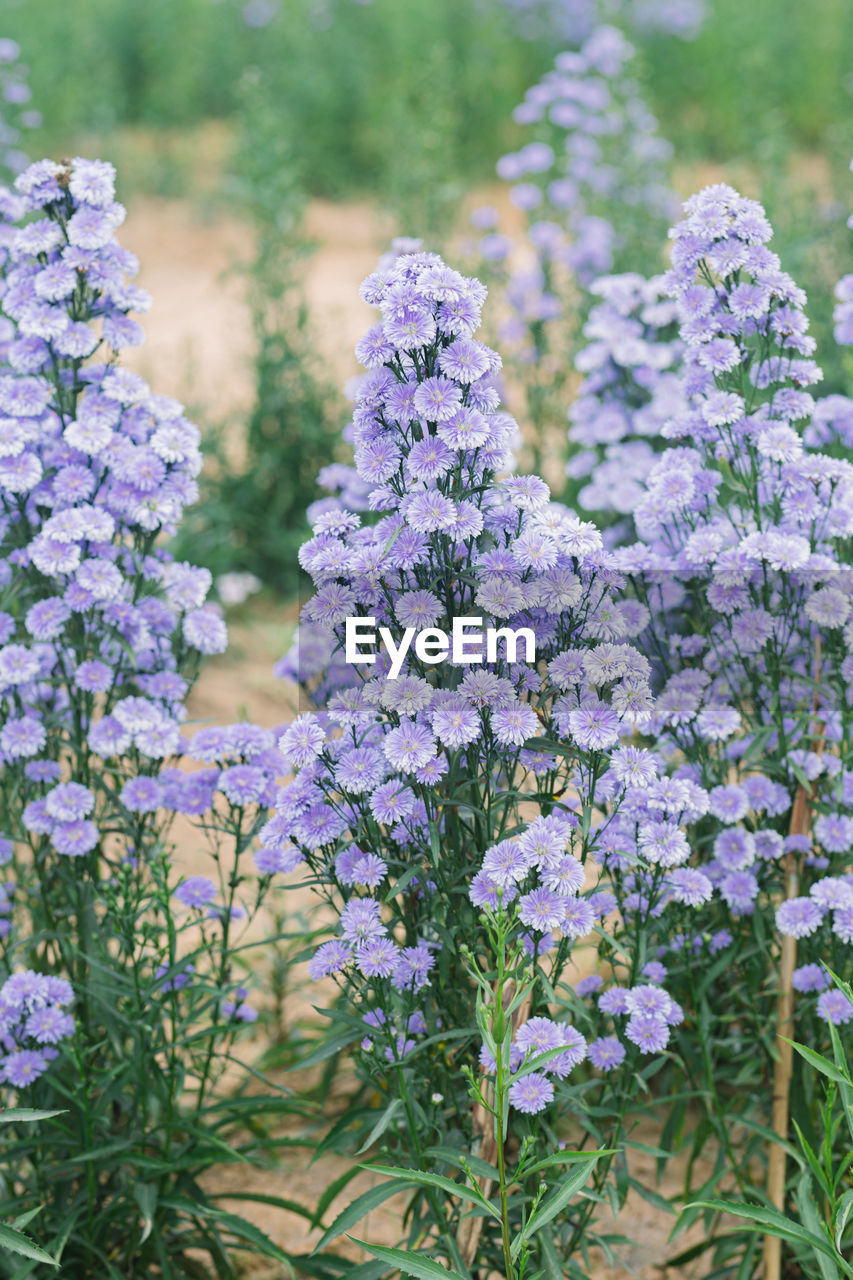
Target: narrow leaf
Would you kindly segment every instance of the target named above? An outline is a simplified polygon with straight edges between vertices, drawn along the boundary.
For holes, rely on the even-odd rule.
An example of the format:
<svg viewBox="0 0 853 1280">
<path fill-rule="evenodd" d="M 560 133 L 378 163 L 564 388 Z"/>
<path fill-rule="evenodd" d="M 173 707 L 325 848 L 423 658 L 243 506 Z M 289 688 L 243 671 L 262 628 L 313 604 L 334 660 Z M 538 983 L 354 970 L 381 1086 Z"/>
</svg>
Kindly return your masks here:
<svg viewBox="0 0 853 1280">
<path fill-rule="evenodd" d="M 405 1275 L 415 1277 L 415 1280 L 466 1280 L 458 1272 L 447 1269 L 423 1255 L 408 1253 L 402 1250 L 369 1244 L 349 1237 L 354 1242 L 378 1259 L 396 1267 Z"/>
</svg>

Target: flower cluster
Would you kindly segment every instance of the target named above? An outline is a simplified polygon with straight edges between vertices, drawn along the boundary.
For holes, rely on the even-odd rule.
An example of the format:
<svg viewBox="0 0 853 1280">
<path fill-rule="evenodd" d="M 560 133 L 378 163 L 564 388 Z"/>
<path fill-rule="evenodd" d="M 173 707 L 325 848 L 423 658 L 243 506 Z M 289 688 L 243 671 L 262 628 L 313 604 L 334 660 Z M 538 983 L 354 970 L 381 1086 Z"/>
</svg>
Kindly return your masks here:
<svg viewBox="0 0 853 1280">
<path fill-rule="evenodd" d="M 239 863 L 262 824 L 285 768 L 272 732 L 250 723 L 200 728 L 191 740 L 184 738 L 185 702 L 204 655 L 223 651 L 227 636 L 220 612 L 206 604 L 211 573 L 173 558 L 163 543 L 196 493 L 200 434 L 176 401 L 153 393 L 142 378 L 119 367 L 119 352 L 144 336 L 130 312 L 146 309 L 149 298 L 131 282 L 138 264 L 114 239 L 125 210 L 114 199 L 114 169 L 104 162 L 76 159 L 64 166 L 44 160 L 26 169 L 3 199 L 15 223 L 6 239 L 0 296 L 0 824 L 16 841 L 2 840 L 0 852 L 16 878 L 1 886 L 3 962 L 12 968 L 22 947 L 82 982 L 85 1045 L 105 1034 L 93 1017 L 84 975 L 133 967 L 133 982 L 117 980 L 125 1050 L 157 1078 L 150 1056 L 161 1043 L 158 1018 L 202 1020 L 205 1028 L 164 1086 L 169 1093 L 191 1078 L 202 1092 L 219 1069 L 231 1037 L 257 1016 L 229 958 L 235 935 L 244 938 L 281 863 L 260 858 L 252 876 Z M 210 855 L 210 874 L 180 876 L 167 837 L 176 814 L 192 820 Z M 51 1056 L 22 1042 L 17 1078 Z"/>
<path fill-rule="evenodd" d="M 614 268 L 624 247 L 635 257 L 649 243 L 649 227 L 657 233 L 674 203 L 665 172 L 672 148 L 657 134 L 657 122 L 646 106 L 629 71 L 634 49 L 616 27 L 598 26 L 577 52 L 558 54 L 554 69 L 529 91 L 515 112 L 516 123 L 533 128 L 536 136 L 517 152 L 506 154 L 497 163 L 498 176 L 509 182 L 511 203 L 532 216 L 530 235 L 542 261 L 563 263 L 583 285 Z"/>
<path fill-rule="evenodd" d="M 22 1089 L 39 1079 L 48 1068 L 49 1063 L 58 1057 L 60 1043 L 75 1034 L 74 1017 L 66 1011 L 74 999 L 71 985 L 63 978 L 41 975 L 29 969 L 12 974 L 0 988 L 0 1040 L 3 1052 L 0 1058 L 0 1079 L 16 1089 Z"/>
<path fill-rule="evenodd" d="M 10 783 L 5 821 L 19 831 L 20 803 L 37 798 L 36 831 L 59 838 L 56 851 L 84 854 L 98 842 L 93 797 L 52 813 L 43 788 L 58 780 L 62 754 L 71 751 L 72 780 L 91 774 L 91 757 L 101 757 L 104 773 L 99 804 L 115 810 L 114 760 L 127 758 L 135 772 L 149 772 L 178 749 L 183 700 L 202 654 L 225 648 L 224 623 L 203 604 L 211 582 L 208 571 L 174 561 L 156 541 L 162 531 L 173 531 L 184 505 L 195 497 L 200 458 L 198 429 L 185 419 L 178 402 L 152 394 L 143 379 L 116 366 L 117 352 L 142 340 L 142 330 L 128 312 L 148 306 L 148 296 L 129 282 L 138 265 L 113 237 L 125 211 L 114 200 L 113 169 L 103 162 L 76 160 L 66 167 L 42 160 L 16 180 L 18 226 L 9 238 L 2 291 L 0 408 L 0 606 L 0 690 L 4 706 L 0 751 Z"/>
<path fill-rule="evenodd" d="M 565 471 L 571 482 L 587 479 L 578 492 L 578 504 L 588 511 L 630 516 L 643 494 L 643 483 L 655 461 L 659 439 L 668 420 L 687 409 L 679 367 L 683 349 L 677 337 L 676 303 L 666 295 L 663 276 L 647 279 L 635 273 L 601 277 L 590 287 L 591 296 L 601 299 L 591 309 L 583 333 L 589 341 L 575 359 L 576 368 L 585 375 L 569 411 L 569 439 L 573 448 Z"/>
<path fill-rule="evenodd" d="M 830 955 L 843 972 L 849 964 L 852 835 L 844 811 L 850 795 L 847 694 L 851 665 L 853 582 L 843 545 L 853 530 L 853 468 L 849 463 L 805 448 L 800 423 L 812 424 L 819 411 L 807 389 L 821 378 L 803 309 L 805 298 L 767 246 L 772 230 L 760 205 L 718 185 L 687 201 L 685 220 L 675 227 L 669 288 L 677 302 L 685 351 L 682 369 L 687 406 L 664 426 L 663 435 L 674 442 L 652 467 L 633 517 L 643 542 L 618 553 L 651 613 L 650 641 L 658 655 L 663 684 L 652 719 L 658 748 L 665 754 L 682 753 L 711 798 L 701 844 L 707 852 L 701 868 L 717 891 L 706 918 L 713 937 L 723 925 L 739 943 L 731 954 L 746 953 L 745 934 L 775 904 L 778 931 L 806 941 L 807 968 Z M 820 1012 L 836 1022 L 849 1016 L 832 995 Z"/>
<path fill-rule="evenodd" d="M 663 241 L 666 219 L 675 202 L 666 180 L 670 146 L 657 134 L 657 122 L 642 99 L 630 72 L 633 48 L 615 26 L 596 26 L 578 50 L 559 54 L 554 68 L 531 88 L 515 112 L 515 120 L 535 134 L 520 150 L 501 157 L 496 170 L 510 184 L 509 199 L 528 216 L 524 245 L 518 246 L 497 231 L 497 213 L 489 207 L 476 210 L 471 221 L 484 232 L 476 246 L 488 277 L 502 286 L 504 310 L 498 332 L 512 359 L 514 379 L 524 389 L 526 424 L 534 467 L 541 470 L 550 432 L 564 420 L 571 371 L 567 356 L 577 346 L 588 301 L 583 292 L 603 273 L 641 268 Z"/>
<path fill-rule="evenodd" d="M 656 32 L 690 40 L 698 35 L 706 16 L 706 0 L 608 0 L 604 3 L 599 0 L 503 0 L 514 18 L 518 33 L 527 39 L 555 39 L 574 46 L 586 40 L 602 16 L 609 21 L 619 21 L 631 30 Z"/>
</svg>

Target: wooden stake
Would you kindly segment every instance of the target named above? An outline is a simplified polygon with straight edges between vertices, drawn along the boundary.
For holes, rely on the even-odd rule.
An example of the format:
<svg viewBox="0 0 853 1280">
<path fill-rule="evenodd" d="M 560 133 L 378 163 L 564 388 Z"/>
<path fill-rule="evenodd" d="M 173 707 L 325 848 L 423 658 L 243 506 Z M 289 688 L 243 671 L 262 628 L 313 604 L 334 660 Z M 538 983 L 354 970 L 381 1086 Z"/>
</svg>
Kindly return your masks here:
<svg viewBox="0 0 853 1280">
<path fill-rule="evenodd" d="M 773 1080 L 772 1130 L 781 1141 L 772 1143 L 769 1152 L 766 1191 L 771 1204 L 779 1213 L 784 1212 L 786 1180 L 786 1151 L 781 1144 L 787 1140 L 789 1125 L 789 1106 L 794 1054 L 793 1046 L 785 1041 L 792 1039 L 794 1028 L 794 993 L 792 981 L 797 958 L 797 943 L 795 938 L 783 934 L 781 949 L 776 1024 L 778 1058 L 775 1062 Z M 800 784 L 795 795 L 790 826 L 790 835 L 810 835 L 812 819 L 811 789 Z M 764 1280 L 781 1280 L 782 1240 L 768 1234 L 763 1240 Z M 819 754 L 823 751 L 825 726 L 816 718 L 821 660 L 820 636 L 816 639 L 813 748 Z M 799 854 L 791 849 L 786 856 L 784 897 L 786 901 L 799 896 Z"/>
</svg>

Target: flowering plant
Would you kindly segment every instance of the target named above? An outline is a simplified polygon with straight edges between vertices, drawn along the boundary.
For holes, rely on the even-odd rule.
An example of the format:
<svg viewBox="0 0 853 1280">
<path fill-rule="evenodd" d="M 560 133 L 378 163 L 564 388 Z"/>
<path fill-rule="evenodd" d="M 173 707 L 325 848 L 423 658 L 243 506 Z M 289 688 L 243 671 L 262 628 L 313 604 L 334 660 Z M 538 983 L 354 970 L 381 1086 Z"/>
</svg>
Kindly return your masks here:
<svg viewBox="0 0 853 1280">
<path fill-rule="evenodd" d="M 504 311 L 497 331 L 511 356 L 512 380 L 523 389 L 528 440 L 536 469 L 551 450 L 551 434 L 564 420 L 574 357 L 591 299 L 585 293 L 599 277 L 611 272 L 643 269 L 661 244 L 667 217 L 675 205 L 666 176 L 671 147 L 657 132 L 657 122 L 644 101 L 632 73 L 633 47 L 616 27 L 597 24 L 578 47 L 558 54 L 554 68 L 529 90 L 513 115 L 517 123 L 534 133 L 531 141 L 497 161 L 497 176 L 510 183 L 509 198 L 528 218 L 522 246 L 497 231 L 497 211 L 478 208 L 471 220 L 485 232 L 477 245 L 489 277 L 502 286 Z"/>
<path fill-rule="evenodd" d="M 659 791 L 652 755 L 622 742 L 651 716 L 647 662 L 629 641 L 648 622 L 645 608 L 620 597 L 621 581 L 596 529 L 554 502 L 540 478 L 510 474 L 514 422 L 500 410 L 494 383 L 500 357 L 474 337 L 486 291 L 430 254 L 414 252 L 394 258 L 364 283 L 362 296 L 383 314 L 357 347 L 367 371 L 356 388 L 352 429 L 357 482 L 338 465 L 325 478 L 379 517 L 369 524 L 340 498 L 324 499 L 311 510 L 314 535 L 299 554 L 317 589 L 304 606 L 295 647 L 279 670 L 298 679 L 315 707 L 296 718 L 278 745 L 297 775 L 281 790 L 258 857 L 280 869 L 301 865 L 340 921 L 335 936 L 319 948 L 309 966 L 315 979 L 334 978 L 347 1002 L 329 1014 L 341 1029 L 334 1047 L 353 1045 L 359 1072 L 388 1099 L 384 1109 L 351 1116 L 339 1137 L 367 1146 L 380 1141 L 395 1164 L 378 1170 L 414 1187 L 408 1242 L 455 1267 L 502 1267 L 513 1277 L 558 1255 L 569 1274 L 581 1274 L 573 1256 L 590 1233 L 595 1197 L 571 1209 L 570 1200 L 592 1173 L 597 1195 L 606 1184 L 630 1077 L 665 1046 L 681 1012 L 646 966 L 642 922 L 669 902 L 700 903 L 711 886 L 700 876 L 692 886 L 681 865 L 690 855 L 678 823 L 703 809 L 702 789 L 684 784 L 676 794 Z M 448 652 L 445 633 L 459 620 L 498 628 L 500 642 L 493 654 Z M 593 934 L 618 981 L 591 1009 L 585 999 L 605 983 L 599 974 L 578 983 L 579 940 Z M 614 894 L 598 884 L 600 860 L 635 891 L 631 932 L 613 920 Z M 576 1153 L 562 1154 L 546 1110 L 557 1100 L 576 1116 Z M 364 619 L 363 629 L 383 625 L 387 652 L 347 653 L 350 623 Z M 323 1238 L 328 1243 L 378 1200 L 375 1191 L 346 1210 Z M 639 853 L 620 860 L 609 837 L 616 822 L 640 839 Z M 539 1174 L 554 1170 L 550 1197 L 543 1200 Z M 595 1108 L 580 1103 L 594 1090 L 601 1096 Z"/>
<path fill-rule="evenodd" d="M 808 387 L 820 379 L 803 309 L 805 298 L 767 246 L 772 231 L 761 206 L 719 185 L 688 200 L 685 219 L 676 226 L 667 290 L 677 301 L 683 345 L 683 407 L 662 428 L 670 444 L 653 464 L 633 516 L 641 541 L 616 552 L 651 620 L 643 641 L 661 687 L 650 725 L 655 750 L 670 761 L 676 776 L 707 789 L 709 806 L 689 832 L 695 870 L 714 886 L 714 895 L 694 920 L 661 933 L 659 958 L 668 964 L 672 988 L 687 1007 L 690 1029 L 679 1035 L 679 1048 L 730 1170 L 744 1194 L 754 1185 L 756 1155 L 767 1156 L 767 1195 L 779 1211 L 783 1208 L 795 993 L 801 993 L 797 1025 L 810 1027 L 810 1044 L 828 1039 L 828 1024 L 842 1025 L 853 1019 L 853 1008 L 842 990 L 829 988 L 819 961 L 826 960 L 849 978 L 853 885 L 851 870 L 849 702 L 851 591 L 847 547 L 853 524 L 853 469 L 848 462 L 806 449 L 797 424 L 819 416 Z M 733 1137 L 733 1116 L 774 1130 L 780 1140 L 766 1153 L 752 1126 Z M 778 1274 L 778 1241 L 770 1237 L 764 1251 L 768 1275 Z M 752 1265 L 755 1241 L 741 1241 L 743 1266 Z M 731 1257 L 731 1237 L 718 1247 Z M 709 957 L 697 972 L 696 955 Z"/>
<path fill-rule="evenodd" d="M 245 1160 L 260 1139 L 222 1141 L 243 1114 L 240 1099 L 223 1098 L 216 1084 L 239 1059 L 241 1031 L 257 1017 L 243 986 L 244 954 L 256 939 L 250 931 L 270 882 L 269 869 L 249 877 L 240 864 L 283 766 L 269 731 L 248 723 L 183 737 L 184 703 L 203 654 L 221 652 L 226 640 L 222 617 L 204 605 L 210 573 L 173 560 L 160 541 L 195 495 L 199 434 L 177 402 L 152 394 L 143 380 L 118 366 L 118 350 L 141 340 L 142 329 L 128 314 L 149 301 L 130 281 L 137 264 L 113 237 L 125 211 L 115 200 L 111 165 L 78 159 L 63 165 L 44 160 L 28 168 L 2 197 L 4 213 L 16 222 L 5 240 L 0 325 L 0 725 L 3 867 L 0 1020 L 2 1083 L 43 1114 L 4 1143 L 2 1213 L 29 1216 L 41 1205 L 40 1239 L 70 1275 L 116 1277 L 188 1274 L 200 1249 L 220 1276 L 234 1276 L 228 1251 L 247 1246 L 284 1262 L 285 1253 L 238 1215 L 223 1213 L 196 1179 L 223 1158 Z M 168 833 L 176 815 L 194 820 L 207 874 L 182 874 Z M 257 1113 L 291 1105 L 275 1092 L 252 1102 Z"/>
</svg>

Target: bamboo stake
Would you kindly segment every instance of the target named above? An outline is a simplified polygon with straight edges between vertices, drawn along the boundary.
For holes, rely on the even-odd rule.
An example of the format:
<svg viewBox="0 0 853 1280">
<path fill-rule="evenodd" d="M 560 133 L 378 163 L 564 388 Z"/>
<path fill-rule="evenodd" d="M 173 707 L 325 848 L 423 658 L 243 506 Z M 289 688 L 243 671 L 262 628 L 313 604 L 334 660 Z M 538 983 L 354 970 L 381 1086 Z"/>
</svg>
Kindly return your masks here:
<svg viewBox="0 0 853 1280">
<path fill-rule="evenodd" d="M 794 1027 L 794 992 L 792 982 L 797 956 L 797 943 L 795 938 L 783 934 L 780 958 L 779 986 L 776 1016 L 777 1056 L 773 1077 L 772 1130 L 782 1141 L 773 1143 L 769 1151 L 766 1191 L 771 1204 L 779 1213 L 784 1212 L 787 1157 L 782 1143 L 788 1138 L 790 1093 L 793 1070 L 794 1051 L 791 1043 Z M 790 835 L 810 835 L 812 819 L 811 789 L 800 784 L 795 795 L 790 826 Z M 764 1280 L 781 1280 L 782 1240 L 766 1234 L 763 1248 Z M 799 854 L 791 849 L 786 856 L 784 897 L 786 901 L 799 896 Z M 816 639 L 814 712 L 816 717 L 821 659 L 820 636 Z M 818 754 L 822 753 L 824 742 L 824 725 L 815 721 L 813 728 L 813 746 Z"/>
</svg>

